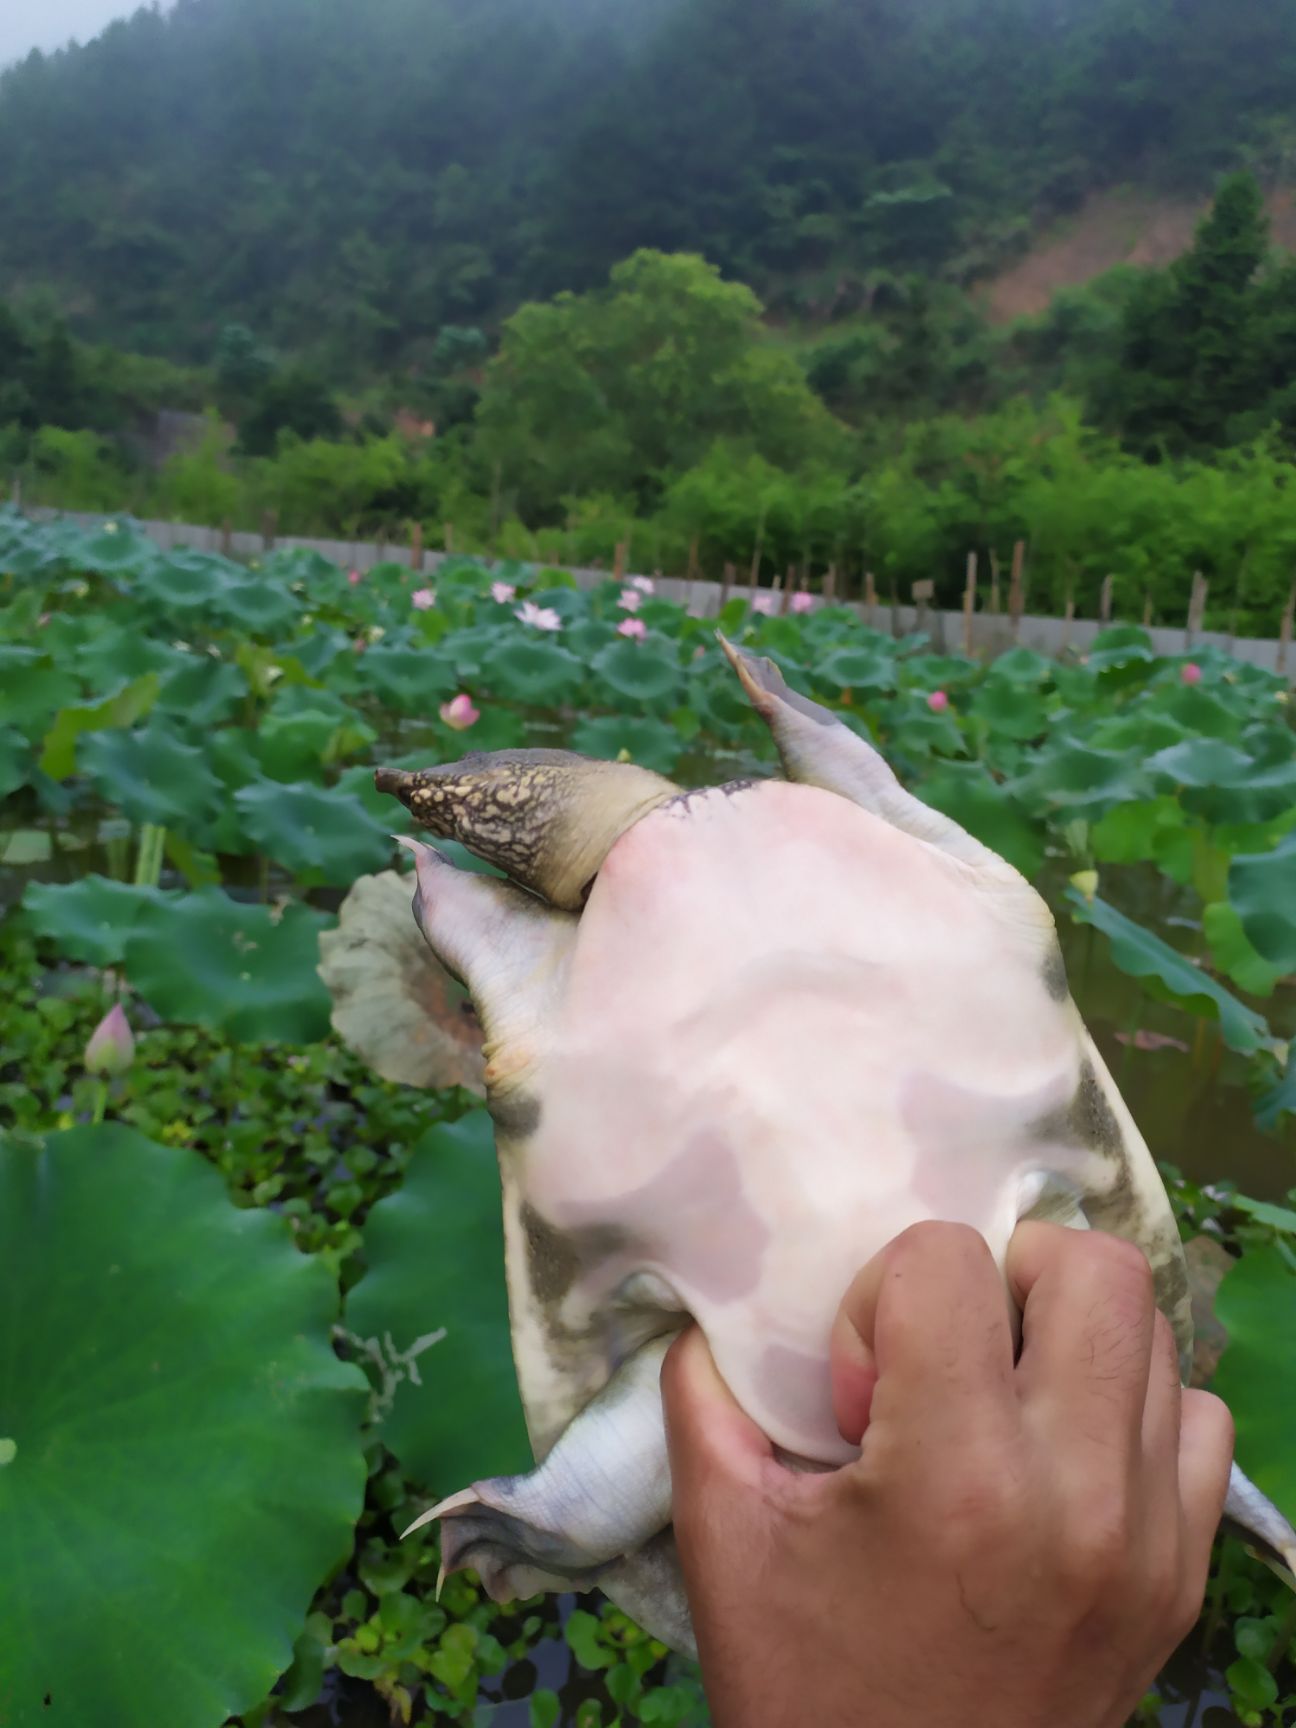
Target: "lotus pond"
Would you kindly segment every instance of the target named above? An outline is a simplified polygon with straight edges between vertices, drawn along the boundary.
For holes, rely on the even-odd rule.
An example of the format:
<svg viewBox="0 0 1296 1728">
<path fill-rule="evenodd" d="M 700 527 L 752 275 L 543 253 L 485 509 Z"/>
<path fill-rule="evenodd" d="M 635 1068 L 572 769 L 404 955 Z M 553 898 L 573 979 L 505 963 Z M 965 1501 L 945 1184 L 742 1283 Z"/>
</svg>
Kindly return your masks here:
<svg viewBox="0 0 1296 1728">
<path fill-rule="evenodd" d="M 638 585 L 582 589 L 557 572 L 450 559 L 431 577 L 392 562 L 357 576 L 291 549 L 247 567 L 201 553 L 160 552 L 123 520 L 93 534 L 0 511 L 0 1520 L 0 1713 L 8 1723 L 216 1728 L 450 1720 L 511 1728 L 707 1721 L 697 1675 L 597 1598 L 494 1607 L 461 1575 L 436 1598 L 435 1535 L 396 1536 L 441 1488 L 526 1462 L 508 1353 L 490 1129 L 474 1090 L 474 1025 L 455 989 L 431 999 L 421 1085 L 381 1077 L 334 1033 L 319 958 L 356 878 L 403 867 L 392 839 L 409 817 L 371 786 L 375 761 L 420 766 L 482 748 L 546 742 L 640 762 L 691 785 L 775 765 L 704 620 Z M 1109 628 L 1083 660 L 1052 661 L 1019 649 L 985 665 L 868 631 L 852 609 L 818 602 L 779 616 L 731 600 L 719 622 L 878 744 L 907 783 L 1037 880 L 1057 913 L 1075 994 L 1168 1178 L 1192 1261 L 1201 1321 L 1198 1369 L 1231 1403 L 1243 1467 L 1296 1517 L 1296 736 L 1283 683 L 1216 653 L 1158 659 L 1138 628 Z M 1203 1622 L 1144 1711 L 1168 1724 L 1296 1721 L 1296 1616 L 1282 1586 L 1232 1541 L 1221 1540 Z"/>
</svg>

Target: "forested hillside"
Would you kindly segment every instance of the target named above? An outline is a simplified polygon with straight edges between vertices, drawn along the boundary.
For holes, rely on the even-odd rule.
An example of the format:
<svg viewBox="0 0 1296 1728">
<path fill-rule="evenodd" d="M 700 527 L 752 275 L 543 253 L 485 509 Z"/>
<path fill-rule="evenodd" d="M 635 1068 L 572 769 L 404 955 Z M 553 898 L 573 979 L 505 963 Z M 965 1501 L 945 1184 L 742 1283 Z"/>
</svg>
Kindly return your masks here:
<svg viewBox="0 0 1296 1728">
<path fill-rule="evenodd" d="M 209 362 L 222 326 L 238 321 L 262 341 L 309 357 L 337 381 L 425 362 L 445 324 L 491 325 L 522 300 L 590 286 L 639 246 L 698 252 L 756 289 L 775 314 L 827 318 L 857 311 L 881 281 L 913 270 L 963 283 L 999 265 L 1090 188 L 1131 180 L 1176 191 L 1208 189 L 1219 170 L 1244 163 L 1279 172 L 1296 132 L 1296 7 L 1283 0 L 680 0 L 183 0 L 164 16 L 142 11 L 83 48 L 22 63 L 0 78 L 0 292 L 60 308 L 78 333 L 170 359 Z"/>
</svg>

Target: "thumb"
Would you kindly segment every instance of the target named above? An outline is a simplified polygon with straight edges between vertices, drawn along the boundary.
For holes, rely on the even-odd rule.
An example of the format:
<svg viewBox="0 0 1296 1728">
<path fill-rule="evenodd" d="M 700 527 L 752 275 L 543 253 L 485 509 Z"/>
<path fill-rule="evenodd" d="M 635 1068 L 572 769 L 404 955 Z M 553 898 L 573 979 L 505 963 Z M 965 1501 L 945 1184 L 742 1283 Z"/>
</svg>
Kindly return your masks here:
<svg viewBox="0 0 1296 1728">
<path fill-rule="evenodd" d="M 773 1459 L 773 1447 L 761 1429 L 746 1416 L 722 1379 L 703 1333 L 693 1324 L 672 1344 L 663 1364 L 661 1383 L 675 1512 L 704 1494 L 710 1499 L 730 1485 L 753 1486 Z"/>
</svg>

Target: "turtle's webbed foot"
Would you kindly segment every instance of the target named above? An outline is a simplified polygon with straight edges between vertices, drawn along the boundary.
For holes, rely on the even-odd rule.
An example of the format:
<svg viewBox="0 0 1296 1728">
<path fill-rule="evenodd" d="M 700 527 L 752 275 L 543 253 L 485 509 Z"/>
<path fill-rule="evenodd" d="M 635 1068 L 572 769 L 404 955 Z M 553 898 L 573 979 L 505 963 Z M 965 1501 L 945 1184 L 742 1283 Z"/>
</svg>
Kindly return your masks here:
<svg viewBox="0 0 1296 1728">
<path fill-rule="evenodd" d="M 487 1480 L 447 1499 L 417 1520 L 419 1524 L 438 1518 L 442 1519 L 440 1585 L 448 1575 L 467 1568 L 476 1571 L 489 1598 L 501 1604 L 539 1594 L 592 1588 L 606 1561 L 582 1553 L 573 1541 L 530 1522 L 509 1504 L 525 1496 L 526 1477 Z"/>
<path fill-rule="evenodd" d="M 643 1345 L 569 1425 L 537 1468 L 528 1474 L 483 1481 L 440 1502 L 409 1528 L 442 1519 L 442 1575 L 468 1567 L 477 1571 L 489 1595 L 499 1603 L 545 1591 L 577 1590 L 592 1585 L 607 1565 L 637 1551 L 670 1522 L 670 1479 L 659 1382 L 661 1362 L 670 1341 L 663 1337 Z"/>
</svg>

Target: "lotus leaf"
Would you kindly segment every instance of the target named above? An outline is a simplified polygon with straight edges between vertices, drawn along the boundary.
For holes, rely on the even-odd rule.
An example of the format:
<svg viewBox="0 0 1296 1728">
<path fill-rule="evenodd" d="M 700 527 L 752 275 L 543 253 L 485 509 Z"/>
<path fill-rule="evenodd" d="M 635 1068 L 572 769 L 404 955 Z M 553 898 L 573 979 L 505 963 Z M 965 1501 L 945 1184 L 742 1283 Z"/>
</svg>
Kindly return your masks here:
<svg viewBox="0 0 1296 1728">
<path fill-rule="evenodd" d="M 1226 901 L 1205 905 L 1202 915 L 1202 923 L 1214 964 L 1241 989 L 1251 995 L 1265 997 L 1270 996 L 1283 974 L 1258 953 L 1249 940 L 1237 910 Z"/>
<path fill-rule="evenodd" d="M 400 1191 L 374 1205 L 365 1228 L 365 1258 L 369 1270 L 347 1298 L 346 1325 L 382 1364 L 382 1378 L 395 1392 L 380 1425 L 381 1437 L 411 1475 L 434 1493 L 450 1491 L 463 1479 L 528 1467 L 530 1456 L 513 1369 L 504 1286 L 500 1189 L 490 1122 L 484 1111 L 474 1111 L 454 1124 L 433 1127 L 417 1145 Z"/>
<path fill-rule="evenodd" d="M 307 784 L 262 781 L 241 788 L 233 798 L 244 830 L 260 849 L 305 883 L 344 885 L 387 862 L 392 848 L 390 826 L 375 819 L 357 798 Z"/>
<path fill-rule="evenodd" d="M 407 647 L 369 646 L 360 658 L 357 675 L 362 688 L 375 694 L 386 704 L 403 714 L 429 719 L 434 715 L 439 704 L 458 689 L 458 677 L 454 665 L 446 656 L 426 650 Z"/>
<path fill-rule="evenodd" d="M 213 1728 L 259 1702 L 285 1667 L 312 1592 L 349 1550 L 366 1480 L 358 1429 L 364 1406 L 363 1377 L 332 1351 L 336 1287 L 323 1265 L 295 1252 L 282 1221 L 265 1210 L 235 1210 L 216 1171 L 192 1152 L 162 1148 L 119 1126 L 51 1134 L 40 1152 L 0 1140 L 0 1507 L 0 1690 L 6 1722 L 22 1728 L 48 1723 L 165 1723 L 168 1728 Z"/>
<path fill-rule="evenodd" d="M 221 787 L 208 766 L 204 750 L 184 743 L 155 717 L 146 729 L 92 734 L 80 750 L 82 770 L 104 797 L 119 806 L 135 822 L 178 827 L 192 834 L 215 814 Z"/>
<path fill-rule="evenodd" d="M 1238 1463 L 1290 1518 L 1296 1518 L 1296 1456 L 1290 1438 L 1296 1427 L 1296 1354 L 1290 1346 L 1296 1335 L 1296 1269 L 1277 1246 L 1249 1250 L 1223 1280 L 1216 1297 L 1216 1311 L 1230 1338 L 1216 1374 L 1214 1388 L 1228 1405 L 1235 1422 Z"/>
<path fill-rule="evenodd" d="M 649 703 L 659 708 L 678 700 L 682 689 L 681 671 L 675 656 L 648 641 L 638 642 L 619 638 L 601 650 L 592 661 L 592 672 L 604 687 L 632 703 Z"/>
<path fill-rule="evenodd" d="M 34 766 L 32 749 L 23 735 L 16 728 L 0 728 L 0 800 L 28 782 Z"/>
<path fill-rule="evenodd" d="M 668 776 L 673 774 L 682 753 L 682 741 L 675 727 L 648 716 L 601 716 L 582 721 L 572 733 L 569 747 L 585 755 L 614 760 L 623 753 L 640 765 Z"/>
<path fill-rule="evenodd" d="M 895 690 L 897 682 L 895 657 L 889 643 L 885 648 L 880 645 L 876 647 L 844 647 L 828 655 L 813 667 L 813 677 L 817 690 L 833 698 L 845 691 L 879 692 Z"/>
<path fill-rule="evenodd" d="M 152 709 L 159 693 L 159 678 L 155 672 L 147 672 L 98 701 L 70 706 L 59 711 L 45 737 L 38 766 L 42 772 L 57 780 L 66 779 L 76 772 L 77 741 L 82 735 L 105 730 L 132 726 Z"/>
<path fill-rule="evenodd" d="M 179 716 L 191 726 L 207 728 L 230 718 L 241 701 L 247 698 L 249 691 L 246 679 L 237 664 L 208 657 L 198 658 L 186 657 L 178 667 L 165 678 L 159 692 L 157 704 L 159 711 Z"/>
<path fill-rule="evenodd" d="M 1232 858 L 1228 873 L 1228 895 L 1248 938 L 1260 955 L 1281 974 L 1296 973 L 1296 831 L 1287 835 L 1271 852 Z"/>
<path fill-rule="evenodd" d="M 117 966 L 123 961 L 126 941 L 146 906 L 179 898 L 174 892 L 131 885 L 93 874 L 69 884 L 28 883 L 22 904 L 34 931 L 67 958 L 101 967 Z"/>
<path fill-rule="evenodd" d="M 281 909 L 238 903 L 216 888 L 207 888 L 170 903 L 145 907 L 127 938 L 124 966 L 131 983 L 163 1019 L 208 1027 L 241 1042 L 306 1043 L 327 1035 L 330 1000 L 316 973 L 319 931 L 332 921 L 325 915 L 295 903 Z"/>
<path fill-rule="evenodd" d="M 1129 975 L 1159 986 L 1166 996 L 1192 1012 L 1218 1020 L 1225 1044 L 1245 1055 L 1259 1050 L 1270 1036 L 1265 1018 L 1249 1008 L 1164 941 L 1096 896 L 1090 901 L 1073 887 L 1065 893 L 1078 921 L 1092 924 L 1108 938 L 1116 965 Z"/>
<path fill-rule="evenodd" d="M 1010 862 L 1029 879 L 1035 877 L 1043 864 L 1044 846 L 1037 825 L 1028 818 L 1016 801 L 977 764 L 951 764 L 942 766 L 915 789 L 924 802 L 945 813 Z"/>
</svg>

